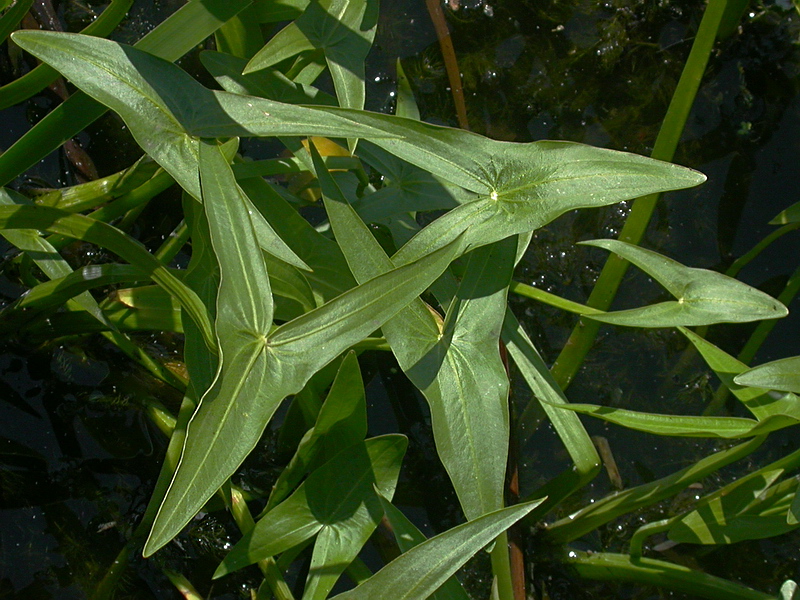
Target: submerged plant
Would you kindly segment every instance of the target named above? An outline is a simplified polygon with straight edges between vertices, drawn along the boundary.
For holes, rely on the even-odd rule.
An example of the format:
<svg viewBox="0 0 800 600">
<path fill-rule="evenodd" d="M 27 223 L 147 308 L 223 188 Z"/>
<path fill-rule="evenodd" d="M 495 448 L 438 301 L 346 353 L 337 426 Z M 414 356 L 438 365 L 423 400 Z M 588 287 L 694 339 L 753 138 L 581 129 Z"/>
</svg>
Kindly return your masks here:
<svg viewBox="0 0 800 600">
<path fill-rule="evenodd" d="M 309 561 L 302 598 L 327 599 L 344 571 L 358 585 L 335 598 L 465 598 L 455 572 L 473 556 L 489 546 L 497 599 L 520 600 L 520 578 L 512 566 L 505 532 L 516 523 L 543 523 L 542 539 L 565 546 L 615 518 L 678 494 L 698 480 L 751 453 L 770 433 L 800 422 L 794 361 L 744 374 L 746 366 L 687 328 L 777 319 L 788 314 L 783 303 L 729 276 L 686 266 L 637 245 L 659 193 L 700 185 L 703 174 L 663 161 L 671 158 L 727 3 L 711 1 L 656 148 L 655 159 L 567 142 L 509 143 L 418 121 L 408 89 L 401 93 L 396 116 L 364 111 L 364 60 L 375 36 L 378 5 L 368 0 L 273 3 L 207 0 L 188 4 L 133 47 L 81 34 L 21 31 L 12 40 L 80 89 L 0 157 L 0 180 L 5 185 L 63 139 L 71 138 L 108 108 L 121 117 L 145 155 L 125 172 L 32 199 L 6 188 L 0 192 L 0 229 L 41 270 L 28 272 L 29 291 L 0 315 L 1 324 L 61 336 L 67 331 L 101 331 L 125 353 L 186 395 L 177 418 L 151 404 L 151 416 L 172 437 L 147 513 L 96 594 L 107 595 L 132 549 L 156 557 L 215 496 L 221 497 L 243 534 L 216 568 L 215 579 L 256 563 L 264 578 L 258 597 L 294 598 L 285 578 L 293 564 Z M 643 557 L 643 540 L 658 531 L 681 543 L 718 544 L 775 535 L 797 527 L 796 479 L 787 476 L 800 458 L 792 453 L 729 484 L 672 518 L 646 525 L 633 534 L 628 554 L 566 552 L 563 560 L 586 578 L 640 581 L 708 597 L 774 597 L 667 562 Z M 578 368 L 601 322 L 623 327 L 678 328 L 753 417 L 656 415 L 617 407 L 569 404 L 563 390 Z M 358 354 L 367 350 L 391 351 L 403 372 L 428 403 L 436 449 L 467 521 L 427 540 L 392 502 L 408 440 L 399 433 L 370 437 Z M 511 278 L 535 231 L 568 211 L 608 205 L 639 197 L 620 239 L 585 242 L 614 253 L 587 307 L 516 283 Z M 544 517 L 594 478 L 602 462 L 578 412 L 657 435 L 748 439 L 663 479 L 608 496 L 563 519 L 544 525 Z M 549 419 L 575 465 L 518 503 L 506 500 L 509 441 L 523 426 L 509 415 L 509 359 L 535 396 L 520 422 L 536 413 Z M 506 302 L 509 288 L 584 318 L 551 373 Z M 183 189 L 184 222 L 154 253 L 110 222 L 135 209 L 174 181 Z M 246 495 L 230 482 L 287 399 L 292 403 L 279 429 L 292 454 L 266 496 Z M 675 297 L 672 301 L 607 313 L 626 261 L 646 272 Z M 167 368 L 136 344 L 128 332 L 152 329 L 184 333 L 186 374 Z M 203 52 L 201 61 L 223 90 L 208 89 L 171 62 L 213 32 L 219 52 Z M 127 261 L 71 268 L 59 253 L 67 237 L 98 245 Z M 389 526 L 400 554 L 372 575 L 358 557 L 376 529 Z M 252 161 L 238 153 L 240 139 L 277 137 L 291 155 Z M 307 200 L 320 196 L 326 220 L 315 228 L 297 211 Z M 309 189 L 295 193 L 268 177 L 301 173 Z M 172 258 L 189 243 L 192 258 L 185 272 L 170 268 Z M 130 285 L 99 304 L 88 290 L 111 285 Z M 290 19 L 291 23 L 265 43 L 260 24 Z M 333 82 L 335 98 L 311 85 L 326 69 Z M 181 589 L 191 585 L 171 569 L 166 574 Z M 762 392 L 741 385 L 764 386 L 783 393 Z M 422 212 L 439 215 L 423 227 Z M 191 26 L 191 40 L 174 35 Z M 15 4 L 2 18 L 16 19 Z"/>
</svg>

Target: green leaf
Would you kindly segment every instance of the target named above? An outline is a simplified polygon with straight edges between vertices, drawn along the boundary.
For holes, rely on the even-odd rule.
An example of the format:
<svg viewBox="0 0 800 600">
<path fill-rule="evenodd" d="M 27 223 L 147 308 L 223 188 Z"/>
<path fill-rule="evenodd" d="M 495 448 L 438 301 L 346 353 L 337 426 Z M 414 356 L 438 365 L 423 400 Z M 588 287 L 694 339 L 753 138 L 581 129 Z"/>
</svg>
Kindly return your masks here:
<svg viewBox="0 0 800 600">
<path fill-rule="evenodd" d="M 250 202 L 236 183 L 228 162 L 218 145 L 203 141 L 200 145 L 200 176 L 211 243 L 219 264 L 221 280 L 217 297 L 217 317 L 215 326 L 219 347 L 219 365 L 212 386 L 203 394 L 197 411 L 189 422 L 180 463 L 157 515 L 145 550 L 147 554 L 165 530 L 175 526 L 177 530 L 197 512 L 188 495 L 197 496 L 198 488 L 207 495 L 200 500 L 204 503 L 237 467 L 252 448 L 277 407 L 278 401 L 268 402 L 259 396 L 268 377 L 266 344 L 273 313 L 272 296 L 267 271 L 251 219 Z M 245 427 L 238 438 L 230 428 L 233 420 L 228 416 L 235 406 L 238 418 L 250 421 L 250 437 Z M 197 482 L 210 468 L 217 472 L 212 485 L 199 486 Z M 217 423 L 203 418 L 207 406 L 212 414 L 219 413 Z M 230 446 L 235 444 L 243 449 L 239 452 L 230 452 Z"/>
<path fill-rule="evenodd" d="M 674 522 L 668 533 L 670 539 L 677 542 L 700 544 L 728 544 L 751 539 L 761 539 L 780 535 L 797 528 L 798 524 L 788 524 L 787 517 L 797 490 L 798 481 L 795 477 L 773 484 L 782 473 L 783 469 L 759 472 L 758 476 L 744 478 L 703 499 L 697 508 Z"/>
<path fill-rule="evenodd" d="M 400 59 L 398 58 L 396 62 L 396 68 L 398 84 L 396 108 L 395 115 L 419 121 L 420 120 L 420 113 L 411 88 L 410 82 L 403 69 Z"/>
<path fill-rule="evenodd" d="M 719 378 L 756 418 L 760 420 L 775 414 L 785 414 L 800 417 L 800 403 L 794 394 L 779 396 L 761 390 L 744 387 L 735 381 L 739 375 L 748 370 L 748 366 L 684 327 L 679 329 L 685 335 L 703 357 L 706 362 Z M 800 378 L 797 385 L 800 387 Z"/>
<path fill-rule="evenodd" d="M 245 74 L 269 67 L 305 51 L 321 50 L 324 54 L 334 85 L 340 107 L 363 109 L 365 96 L 364 77 L 364 62 L 373 42 L 377 25 L 378 5 L 377 0 L 319 0 L 309 4 L 303 14 L 275 35 L 253 58 L 244 69 Z"/>
<path fill-rule="evenodd" d="M 800 222 L 800 202 L 797 202 L 774 217 L 769 223 L 772 225 L 780 225 Z"/>
<path fill-rule="evenodd" d="M 129 46 L 97 38 L 75 34 L 37 31 L 15 32 L 14 39 L 20 46 L 57 69 L 90 96 L 118 113 L 128 126 L 137 143 L 189 193 L 199 199 L 201 195 L 197 172 L 198 137 L 229 137 L 249 134 L 248 123 L 268 121 L 274 125 L 268 135 L 306 135 L 310 133 L 334 137 L 380 136 L 386 134 L 345 118 L 314 114 L 311 109 L 208 90 L 181 69 L 168 61 Z"/>
<path fill-rule="evenodd" d="M 398 214 L 419 211 L 428 211 L 450 209 L 464 203 L 475 199 L 475 195 L 459 187 L 438 179 L 426 171 L 394 156 L 369 142 L 362 142 L 359 146 L 358 154 L 363 160 L 376 169 L 384 176 L 383 186 L 375 192 L 364 196 L 353 203 L 353 207 L 366 223 L 379 222 L 388 224 L 390 218 Z"/>
<path fill-rule="evenodd" d="M 334 600 L 417 600 L 428 597 L 476 553 L 491 542 L 500 534 L 522 518 L 543 501 L 537 500 L 492 512 L 449 530 L 422 543 L 405 552 L 363 583 L 350 591 L 334 596 Z"/>
<path fill-rule="evenodd" d="M 498 346 L 499 332 L 505 310 L 506 292 L 513 268 L 517 240 L 511 239 L 504 243 L 484 247 L 472 253 L 449 322 L 450 326 L 444 331 L 431 309 L 418 299 L 382 326 L 382 330 L 402 369 L 425 396 L 429 404 L 437 451 L 450 477 L 467 518 L 471 519 L 502 506 L 508 444 L 509 421 L 507 403 L 508 383 Z M 394 265 L 352 208 L 322 163 L 313 144 L 311 150 L 333 231 L 357 280 L 364 281 L 390 270 Z"/>
<path fill-rule="evenodd" d="M 552 424 L 579 472 L 588 476 L 600 467 L 600 458 L 592 441 L 577 415 L 568 411 L 558 410 L 569 403 L 564 393 L 554 379 L 541 356 L 512 312 L 508 308 L 503 326 L 502 338 L 511 357 L 531 390 L 534 397 L 530 402 L 539 404 L 546 414 Z"/>
<path fill-rule="evenodd" d="M 738 375 L 734 379 L 735 383 L 739 385 L 766 389 L 800 393 L 800 357 L 796 356 L 778 360 L 763 364 L 748 370 Z"/>
<path fill-rule="evenodd" d="M 211 327 L 205 307 L 194 292 L 182 283 L 138 242 L 114 227 L 81 215 L 75 215 L 56 209 L 45 207 L 21 206 L 2 206 L 0 210 L 0 229 L 35 229 L 52 232 L 99 245 L 115 253 L 141 270 L 142 274 L 161 286 L 177 299 L 198 325 L 207 344 L 213 349 L 216 345 L 211 332 Z"/>
<path fill-rule="evenodd" d="M 588 505 L 574 513 L 547 526 L 546 537 L 555 544 L 566 544 L 585 535 L 612 520 L 675 495 L 697 482 L 726 466 L 752 453 L 764 442 L 765 436 L 761 436 L 703 458 L 687 467 L 660 479 L 635 487 L 616 492 Z"/>
<path fill-rule="evenodd" d="M 307 479 L 290 497 L 266 514 L 229 552 L 214 574 L 216 578 L 263 559 L 280 553 L 319 533 L 324 537 L 315 543 L 315 555 L 319 545 L 320 558 L 328 552 L 338 555 L 337 561 L 314 565 L 308 577 L 319 579 L 321 574 L 314 572 L 315 567 L 336 575 L 327 581 L 318 581 L 329 590 L 338 576 L 357 554 L 384 514 L 377 494 L 393 496 L 407 442 L 406 437 L 398 435 L 387 435 L 359 442 L 341 451 L 311 474 Z M 342 539 L 338 545 L 335 539 L 337 535 Z"/>
<path fill-rule="evenodd" d="M 616 582 L 631 582 L 637 586 L 645 586 L 681 592 L 692 598 L 705 598 L 713 600 L 776 600 L 773 595 L 760 592 L 736 582 L 670 562 L 642 557 L 635 558 L 628 554 L 622 554 L 602 552 L 585 552 L 565 549 L 563 563 L 577 573 L 579 577 L 586 579 Z"/>
<path fill-rule="evenodd" d="M 369 139 L 389 152 L 444 179 L 482 195 L 478 200 L 458 207 L 420 233 L 409 248 L 401 249 L 400 264 L 415 259 L 452 241 L 468 229 L 464 244 L 482 245 L 536 229 L 571 209 L 606 205 L 649 193 L 690 187 L 706 180 L 702 173 L 634 155 L 565 142 L 538 142 L 523 144 L 493 141 L 468 132 L 439 127 L 389 115 L 332 107 L 298 107 L 257 98 L 207 90 L 174 65 L 132 48 L 99 39 L 51 32 L 18 32 L 14 36 L 23 47 L 61 71 L 77 85 L 107 103 L 124 118 L 139 143 L 193 195 L 199 195 L 196 175 L 192 169 L 197 137 L 270 136 L 312 135 Z"/>
<path fill-rule="evenodd" d="M 318 487 L 306 485 L 313 498 L 325 498 L 318 510 L 313 509 L 319 500 L 309 501 L 316 517 L 325 524 L 315 542 L 307 580 L 302 600 L 325 600 L 343 571 L 356 557 L 380 523 L 384 515 L 379 497 L 393 497 L 406 445 L 406 439 L 400 436 L 391 436 L 400 440 L 393 447 L 385 450 L 383 456 L 369 457 L 372 464 L 367 466 L 370 472 L 364 473 L 360 468 L 360 463 L 365 462 L 357 457 L 341 464 L 342 469 L 338 474 L 330 473 Z"/>
<path fill-rule="evenodd" d="M 103 303 L 103 308 L 105 312 L 114 323 L 122 326 L 126 329 L 138 329 L 171 331 L 182 333 L 181 307 L 172 297 L 164 292 L 163 288 L 156 286 L 143 286 L 134 288 L 119 289 L 114 292 L 110 300 Z"/>
<path fill-rule="evenodd" d="M 566 404 L 559 407 L 583 414 L 589 415 L 632 429 L 656 435 L 687 437 L 702 437 L 732 439 L 761 435 L 800 423 L 800 417 L 792 415 L 774 414 L 760 421 L 745 418 L 729 417 L 709 417 L 674 415 L 648 413 L 588 404 Z"/>
<path fill-rule="evenodd" d="M 324 305 L 285 324 L 268 334 L 268 329 L 259 330 L 246 322 L 242 329 L 218 328 L 221 344 L 233 347 L 232 354 L 220 349 L 225 363 L 210 391 L 204 397 L 190 424 L 180 465 L 145 546 L 145 554 L 150 555 L 172 539 L 235 470 L 255 446 L 279 404 L 286 396 L 298 392 L 313 374 L 347 348 L 369 335 L 421 292 L 442 273 L 453 258 L 457 242 L 421 260 L 389 272 L 345 293 Z M 240 318 L 262 318 L 256 309 L 258 302 L 241 298 L 242 289 L 231 290 L 233 308 Z M 220 185 L 220 194 L 237 194 L 230 185 Z M 256 291 L 265 289 L 253 286 Z"/>
<path fill-rule="evenodd" d="M 283 500 L 307 473 L 318 467 L 322 460 L 334 455 L 338 450 L 352 445 L 363 439 L 367 432 L 366 399 L 358 363 L 355 353 L 351 351 L 346 356 L 339 369 L 325 401 L 320 408 L 314 427 L 308 431 L 301 441 L 296 452 L 273 486 L 267 506 L 265 510 L 269 510 Z"/>
<path fill-rule="evenodd" d="M 201 62 L 224 90 L 232 93 L 253 96 L 294 104 L 317 104 L 336 105 L 336 98 L 311 86 L 304 85 L 294 82 L 278 71 L 270 69 L 264 69 L 244 75 L 242 72 L 248 61 L 221 52 L 203 51 L 200 56 Z"/>
<path fill-rule="evenodd" d="M 292 249 L 312 270 L 303 274 L 313 291 L 318 306 L 332 299 L 356 285 L 338 245 L 315 230 L 280 194 L 277 190 L 261 178 L 249 178 L 241 181 L 241 185 L 258 210 L 270 223 L 279 236 L 289 244 Z"/>
<path fill-rule="evenodd" d="M 0 3 L 0 12 L 10 6 L 11 8 L 5 12 L 0 17 L 0 43 L 4 42 L 10 33 L 16 29 L 21 21 L 28 12 L 32 4 L 32 0 L 16 0 L 12 6 L 11 3 L 15 0 L 3 0 Z"/>
<path fill-rule="evenodd" d="M 63 304 L 70 298 L 94 288 L 120 284 L 129 284 L 146 280 L 140 269 L 127 264 L 101 264 L 97 265 L 88 265 L 71 272 L 67 275 L 40 284 L 32 288 L 15 303 L 15 309 L 42 310 Z M 165 298 L 171 297 L 164 291 Z"/>
<path fill-rule="evenodd" d="M 29 98 L 54 82 L 59 77 L 59 73 L 46 64 L 40 64 L 24 75 L 0 88 L 0 110 L 4 110 Z M 104 37 L 108 36 L 126 16 L 133 3 L 133 0 L 112 0 L 99 16 L 80 32 L 86 35 Z M 7 34 L 4 35 L 2 22 L 0 18 L 0 43 L 4 40 Z"/>
<path fill-rule="evenodd" d="M 428 540 L 405 516 L 400 510 L 384 498 L 380 497 L 384 512 L 401 552 L 406 552 L 412 548 Z M 455 575 L 449 578 L 434 594 L 430 596 L 431 600 L 470 600 L 468 595 Z"/>
<path fill-rule="evenodd" d="M 32 166 L 68 139 L 74 136 L 104 113 L 106 109 L 83 93 L 73 93 L 69 99 L 57 107 L 0 156 L 0 185 L 4 185 Z M 196 46 L 223 24 L 228 19 L 251 4 L 251 0 L 202 0 L 187 3 L 135 44 L 140 50 L 152 53 L 168 60 L 175 60 Z"/>
<path fill-rule="evenodd" d="M 719 273 L 702 269 L 687 267 L 658 253 L 616 240 L 592 240 L 580 244 L 604 248 L 628 260 L 653 277 L 678 299 L 641 308 L 614 312 L 600 315 L 594 314 L 585 316 L 606 323 L 637 327 L 657 327 L 696 326 L 730 322 L 748 322 L 757 320 L 779 318 L 787 315 L 788 311 L 784 305 L 770 296 L 743 283 Z"/>
<path fill-rule="evenodd" d="M 237 57 L 250 58 L 264 45 L 264 39 L 258 19 L 258 11 L 253 5 L 246 9 L 229 20 L 215 32 L 215 39 L 217 50 Z"/>
<path fill-rule="evenodd" d="M 288 321 L 305 312 L 312 310 L 316 307 L 316 302 L 311 288 L 306 278 L 300 270 L 293 266 L 264 253 L 264 259 L 268 269 L 269 277 L 275 303 L 274 312 L 274 319 L 280 321 Z"/>
<path fill-rule="evenodd" d="M 50 206 L 73 212 L 80 212 L 112 201 L 132 191 L 151 180 L 161 168 L 145 154 L 131 166 L 123 170 L 103 178 L 72 186 L 58 189 L 36 196 L 35 203 L 42 206 Z"/>
</svg>

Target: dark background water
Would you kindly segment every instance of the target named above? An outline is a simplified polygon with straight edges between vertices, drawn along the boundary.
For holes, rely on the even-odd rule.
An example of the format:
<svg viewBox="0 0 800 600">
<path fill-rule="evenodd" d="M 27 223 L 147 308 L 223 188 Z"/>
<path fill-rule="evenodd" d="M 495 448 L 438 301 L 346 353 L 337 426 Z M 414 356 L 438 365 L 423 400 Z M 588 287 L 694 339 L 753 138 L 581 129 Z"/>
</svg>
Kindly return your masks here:
<svg viewBox="0 0 800 600">
<path fill-rule="evenodd" d="M 8 342 L 0 358 L 0 597 L 82 598 L 94 588 L 142 515 L 166 444 L 141 411 L 141 399 L 149 395 L 174 409 L 179 394 L 151 379 L 98 336 L 43 343 Z M 510 140 L 563 139 L 649 154 L 704 9 L 704 2 L 468 1 L 446 10 L 462 73 L 471 129 L 492 137 Z M 709 175 L 704 187 L 665 196 L 642 244 L 692 266 L 723 270 L 774 228 L 767 221 L 800 198 L 800 79 L 800 19 L 789 1 L 750 3 L 739 28 L 716 46 L 675 160 Z M 700 414 L 717 385 L 715 378 L 697 359 L 675 368 L 686 347 L 681 335 L 667 330 L 638 331 L 604 328 L 587 362 L 567 392 L 570 399 L 661 412 Z M 423 1 L 384 2 L 375 47 L 368 61 L 368 109 L 392 110 L 395 90 L 394 60 L 401 57 L 425 121 L 456 125 L 444 64 Z M 423 400 L 382 354 L 362 361 L 373 417 L 394 406 L 394 417 L 372 429 L 398 427 L 412 438 L 400 492 L 411 513 L 428 534 L 454 526 L 461 518 L 449 483 L 436 463 Z M 625 205 L 568 214 L 536 234 L 516 279 L 578 301 L 585 301 L 606 254 L 574 245 L 580 240 L 617 235 L 629 207 Z M 165 565 L 181 571 L 211 597 L 236 597 L 256 579 L 246 573 L 223 579 L 211 591 L 204 585 L 230 538 L 226 520 L 209 514 L 154 561 L 134 560 L 120 587 L 118 597 L 168 597 L 175 594 L 160 569 Z M 785 578 L 800 578 L 796 553 L 798 534 L 708 552 L 688 550 L 672 558 L 774 593 Z M 657 438 L 586 420 L 589 432 L 609 439 L 626 485 L 633 486 L 674 471 L 725 445 L 716 442 Z M 633 586 L 613 587 L 577 582 L 539 557 L 532 559 L 537 592 L 548 590 L 550 598 L 679 597 Z M 511 304 L 548 362 L 555 358 L 575 322 L 574 316 L 516 297 Z M 777 295 L 799 262 L 800 238 L 790 233 L 741 272 L 740 279 Z M 567 466 L 566 452 L 547 425 L 536 431 L 521 452 L 523 494 L 529 492 Z M 107 116 L 79 139 L 104 176 L 128 165 L 137 156 L 115 116 Z M 5 149 L 58 101 L 46 93 L 1 113 L 0 148 Z M 585 548 L 619 550 L 640 522 L 661 518 L 671 509 L 669 502 L 603 528 L 584 542 Z M 13 185 L 20 189 L 74 184 L 77 176 L 62 153 L 54 153 Z M 754 364 L 800 353 L 796 301 L 757 356 Z M 154 248 L 181 218 L 162 209 L 176 198 L 173 189 L 138 221 L 132 233 Z M 175 3 L 138 2 L 115 39 L 134 41 L 177 7 Z M 274 441 L 269 433 L 238 479 L 248 487 L 268 486 L 277 468 L 271 457 Z M 632 268 L 618 299 L 619 308 L 664 299 L 661 289 Z M 777 433 L 754 460 L 722 474 L 717 481 L 796 448 L 795 431 Z M 735 355 L 753 326 L 712 327 L 710 339 Z M 157 356 L 179 359 L 179 342 L 167 336 L 142 335 L 138 339 Z M 70 31 L 86 25 L 85 5 L 65 0 L 54 5 Z M 466 576 L 479 597 L 486 597 L 485 557 L 480 556 Z M 574 509 L 610 490 L 603 474 L 564 510 Z M 0 50 L 1 84 L 13 77 L 15 56 Z M 7 302 L 22 291 L 11 278 L 1 278 L 0 293 Z M 514 398 L 520 408 L 530 399 L 523 383 L 515 381 Z M 72 251 L 73 264 L 99 259 L 79 246 Z M 181 64 L 196 71 L 191 57 Z"/>
</svg>

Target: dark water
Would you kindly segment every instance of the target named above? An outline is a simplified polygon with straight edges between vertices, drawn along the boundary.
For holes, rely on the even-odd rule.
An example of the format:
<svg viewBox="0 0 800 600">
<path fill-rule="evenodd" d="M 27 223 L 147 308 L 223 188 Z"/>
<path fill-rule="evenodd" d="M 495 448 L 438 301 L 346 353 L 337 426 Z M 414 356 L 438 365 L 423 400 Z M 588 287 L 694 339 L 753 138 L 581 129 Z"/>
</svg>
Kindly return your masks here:
<svg viewBox="0 0 800 600">
<path fill-rule="evenodd" d="M 179 394 L 154 382 L 99 336 L 42 343 L 33 339 L 7 343 L 0 360 L 0 597 L 82 599 L 94 589 L 142 516 L 166 443 L 142 412 L 142 399 L 152 396 L 175 411 Z M 469 123 L 474 131 L 506 140 L 565 139 L 646 154 L 650 151 L 704 8 L 704 2 L 469 1 L 447 11 L 463 79 Z M 766 222 L 800 198 L 800 50 L 800 18 L 788 1 L 753 4 L 731 35 L 717 45 L 674 161 L 706 172 L 710 181 L 697 189 L 665 196 L 642 243 L 691 266 L 723 270 L 774 228 Z M 699 414 L 717 386 L 714 376 L 695 358 L 676 368 L 686 346 L 681 334 L 663 330 L 634 331 L 606 328 L 569 390 L 569 399 L 660 412 Z M 394 58 L 401 57 L 425 121 L 457 125 L 445 69 L 424 2 L 384 2 L 376 46 L 368 61 L 368 109 L 391 110 L 394 102 Z M 413 442 L 404 469 L 403 500 L 428 534 L 454 526 L 460 519 L 451 489 L 436 463 L 423 401 L 383 356 L 362 360 L 372 410 L 383 415 L 393 406 L 393 421 Z M 606 254 L 574 246 L 580 240 L 617 235 L 629 208 L 625 205 L 568 214 L 536 234 L 516 278 L 576 301 L 585 301 Z M 190 532 L 151 561 L 133 560 L 116 597 L 168 597 L 175 592 L 160 570 L 165 565 L 185 573 L 205 595 L 238 598 L 256 579 L 246 572 L 204 588 L 232 533 L 226 520 L 213 514 L 193 523 Z M 688 549 L 671 558 L 773 593 L 785 578 L 800 578 L 796 534 L 740 545 L 708 552 Z M 715 442 L 658 438 L 586 421 L 590 433 L 608 438 L 626 485 L 633 486 L 672 472 L 725 445 Z M 613 587 L 577 581 L 539 556 L 532 560 L 536 592 L 554 598 L 655 598 L 679 596 L 631 586 Z M 548 362 L 554 360 L 575 322 L 574 316 L 516 297 L 511 304 Z M 523 493 L 529 492 L 567 466 L 567 455 L 553 432 L 543 425 L 521 450 Z M 800 239 L 791 233 L 772 246 L 738 276 L 743 280 L 777 295 L 798 262 Z M 120 147 L 127 135 L 112 115 L 80 139 L 104 176 L 129 163 L 136 151 Z M 670 511 L 669 502 L 601 529 L 582 543 L 588 549 L 622 550 L 633 529 Z M 3 112 L 0 145 L 4 149 L 57 101 L 48 93 Z M 796 301 L 755 358 L 754 364 L 800 353 Z M 14 185 L 22 189 L 75 183 L 76 176 L 65 157 L 55 153 Z M 246 466 L 239 482 L 255 488 L 268 486 L 274 471 L 270 452 L 274 443 L 269 434 Z M 617 301 L 620 308 L 662 300 L 663 291 L 632 268 Z M 176 6 L 139 3 L 117 39 L 134 40 Z M 179 216 L 146 211 L 134 232 L 152 248 L 176 225 Z M 711 329 L 708 337 L 730 353 L 737 354 L 753 328 L 745 325 Z M 792 431 L 776 434 L 745 469 L 795 449 L 796 439 Z M 160 335 L 138 338 L 155 355 L 178 359 L 179 342 Z M 610 490 L 603 474 L 564 510 L 572 510 Z M 487 578 L 479 563 L 467 575 L 478 597 L 486 597 Z M 56 5 L 69 28 L 81 27 L 77 3 Z M 11 273 L 0 280 L 0 293 L 7 302 L 21 292 Z M 13 56 L 1 50 L 2 84 L 11 79 Z M 521 408 L 529 400 L 524 385 L 515 385 L 514 399 Z M 424 494 L 412 484 L 423 479 L 436 493 Z M 91 262 L 84 248 L 74 248 L 74 260 Z M 709 488 L 736 475 L 735 469 L 706 484 Z"/>
</svg>

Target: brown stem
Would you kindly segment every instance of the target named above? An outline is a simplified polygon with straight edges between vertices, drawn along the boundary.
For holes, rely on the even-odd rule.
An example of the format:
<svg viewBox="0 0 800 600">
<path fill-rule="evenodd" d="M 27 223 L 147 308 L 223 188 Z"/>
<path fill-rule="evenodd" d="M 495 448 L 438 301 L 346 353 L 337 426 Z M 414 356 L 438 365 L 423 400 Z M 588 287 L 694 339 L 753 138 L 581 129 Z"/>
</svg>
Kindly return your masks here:
<svg viewBox="0 0 800 600">
<path fill-rule="evenodd" d="M 441 5 L 439 0 L 426 0 L 426 5 L 433 23 L 444 59 L 452 94 L 454 100 L 459 127 L 465 130 L 469 130 L 468 122 L 460 72 L 450 34 Z"/>
</svg>

